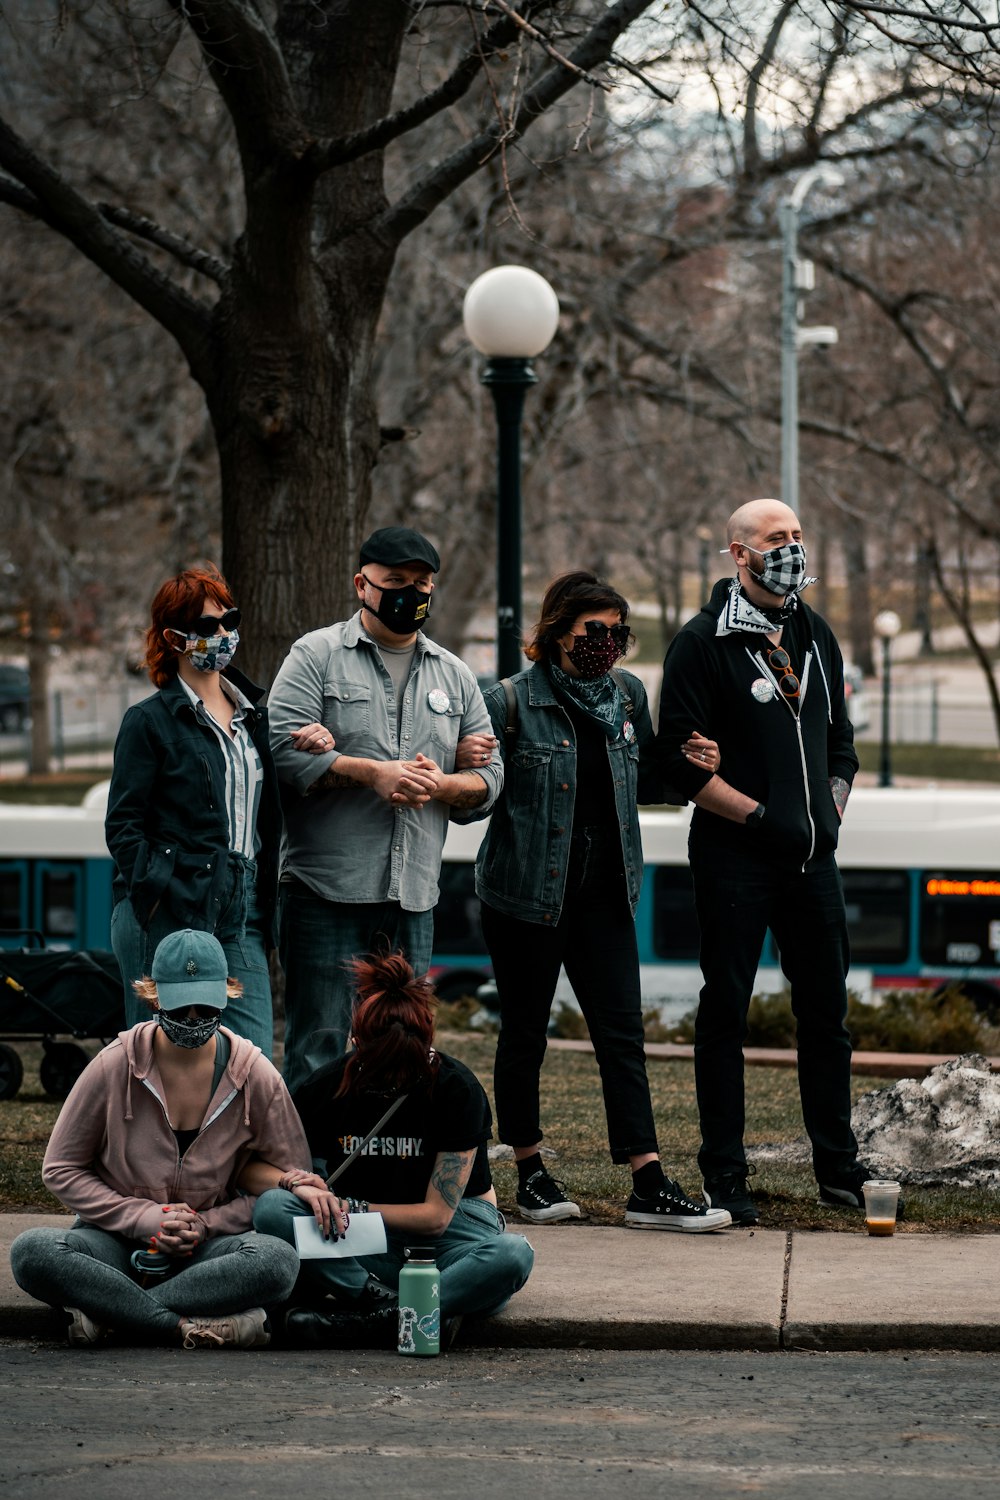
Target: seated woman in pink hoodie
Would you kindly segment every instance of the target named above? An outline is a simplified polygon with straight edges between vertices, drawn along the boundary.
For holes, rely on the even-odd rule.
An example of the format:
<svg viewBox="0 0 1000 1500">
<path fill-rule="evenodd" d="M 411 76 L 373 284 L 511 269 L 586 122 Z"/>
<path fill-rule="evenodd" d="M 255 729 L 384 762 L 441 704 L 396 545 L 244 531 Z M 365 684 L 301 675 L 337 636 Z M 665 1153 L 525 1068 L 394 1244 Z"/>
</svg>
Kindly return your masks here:
<svg viewBox="0 0 1000 1500">
<path fill-rule="evenodd" d="M 152 980 L 136 984 L 156 1016 L 122 1034 L 91 1061 L 67 1097 L 42 1163 L 44 1184 L 78 1218 L 70 1229 L 29 1229 L 10 1248 L 16 1283 L 32 1296 L 68 1311 L 70 1344 L 97 1344 L 109 1328 L 178 1340 L 186 1347 L 262 1347 L 270 1341 L 266 1309 L 288 1299 L 300 1268 L 294 1248 L 280 1240 L 251 1230 L 254 1198 L 241 1191 L 249 1164 L 262 1160 L 287 1170 L 308 1169 L 312 1161 L 303 1130 L 281 1077 L 257 1046 L 219 1025 L 229 997 L 235 990 L 221 945 L 210 933 L 182 929 L 162 939 L 152 961 Z"/>
</svg>

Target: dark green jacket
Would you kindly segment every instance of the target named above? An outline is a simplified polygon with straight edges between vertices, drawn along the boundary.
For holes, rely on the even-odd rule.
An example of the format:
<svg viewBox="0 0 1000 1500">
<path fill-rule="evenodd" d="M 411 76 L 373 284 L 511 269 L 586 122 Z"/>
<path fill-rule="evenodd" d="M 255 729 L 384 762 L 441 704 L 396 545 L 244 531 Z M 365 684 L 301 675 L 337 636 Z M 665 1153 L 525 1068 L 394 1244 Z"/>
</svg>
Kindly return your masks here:
<svg viewBox="0 0 1000 1500">
<path fill-rule="evenodd" d="M 224 754 L 212 729 L 199 721 L 180 680 L 174 679 L 152 696 L 127 710 L 116 742 L 105 829 L 108 847 L 116 866 L 115 896 L 127 895 L 140 925 L 147 929 L 154 907 L 162 901 L 179 926 L 214 932 L 221 909 L 227 877 L 229 833 L 226 815 Z M 278 785 L 268 741 L 267 710 L 258 706 L 264 692 L 232 667 L 223 674 L 255 705 L 245 713 L 245 722 L 262 762 L 264 775 L 258 818 L 257 894 L 267 946 L 272 948 L 280 824 Z"/>
</svg>

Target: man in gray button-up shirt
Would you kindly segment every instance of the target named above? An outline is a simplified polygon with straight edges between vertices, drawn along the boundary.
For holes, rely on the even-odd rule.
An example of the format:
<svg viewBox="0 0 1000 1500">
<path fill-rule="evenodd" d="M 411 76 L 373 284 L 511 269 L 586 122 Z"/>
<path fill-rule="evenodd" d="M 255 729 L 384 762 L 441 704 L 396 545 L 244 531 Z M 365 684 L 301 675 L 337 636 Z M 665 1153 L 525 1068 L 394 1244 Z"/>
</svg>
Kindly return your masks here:
<svg viewBox="0 0 1000 1500">
<path fill-rule="evenodd" d="M 490 809 L 502 787 L 502 763 L 497 748 L 474 771 L 454 771 L 457 741 L 468 734 L 492 735 L 492 725 L 475 678 L 467 666 L 420 631 L 429 608 L 440 558 L 428 540 L 409 528 L 391 527 L 374 533 L 363 545 L 354 582 L 362 608 L 350 620 L 312 632 L 296 641 L 278 673 L 268 699 L 272 746 L 282 791 L 285 820 L 279 900 L 279 944 L 286 980 L 285 1080 L 292 1092 L 317 1068 L 342 1056 L 348 1044 L 354 991 L 349 959 L 386 946 L 402 948 L 418 975 L 429 967 L 442 852 L 449 819 Z"/>
</svg>

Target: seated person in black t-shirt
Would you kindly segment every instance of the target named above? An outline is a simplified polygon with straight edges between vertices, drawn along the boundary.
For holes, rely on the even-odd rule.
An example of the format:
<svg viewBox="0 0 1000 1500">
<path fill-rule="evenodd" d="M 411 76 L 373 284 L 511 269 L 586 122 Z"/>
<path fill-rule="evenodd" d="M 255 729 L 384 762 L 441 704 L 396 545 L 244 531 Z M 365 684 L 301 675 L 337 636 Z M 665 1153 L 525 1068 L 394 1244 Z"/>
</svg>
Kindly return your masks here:
<svg viewBox="0 0 1000 1500">
<path fill-rule="evenodd" d="M 261 1180 L 250 1187 L 261 1194 L 254 1212 L 255 1228 L 294 1243 L 293 1220 L 298 1216 L 314 1216 L 326 1233 L 342 1233 L 350 1212 L 369 1209 L 383 1216 L 388 1242 L 386 1254 L 354 1258 L 315 1259 L 303 1261 L 292 1304 L 285 1331 L 298 1342 L 313 1344 L 342 1340 L 360 1314 L 395 1331 L 396 1288 L 406 1246 L 433 1244 L 439 1271 L 442 1316 L 496 1314 L 525 1283 L 533 1263 L 533 1250 L 523 1236 L 507 1233 L 492 1184 L 487 1152 L 492 1126 L 490 1107 L 481 1083 L 463 1063 L 433 1049 L 433 993 L 399 953 L 354 963 L 358 994 L 353 1020 L 354 1052 L 316 1072 L 293 1097 L 303 1122 L 318 1175 L 260 1166 Z M 328 1189 L 325 1180 L 365 1138 L 401 1093 L 407 1098 L 337 1181 L 338 1195 Z"/>
</svg>

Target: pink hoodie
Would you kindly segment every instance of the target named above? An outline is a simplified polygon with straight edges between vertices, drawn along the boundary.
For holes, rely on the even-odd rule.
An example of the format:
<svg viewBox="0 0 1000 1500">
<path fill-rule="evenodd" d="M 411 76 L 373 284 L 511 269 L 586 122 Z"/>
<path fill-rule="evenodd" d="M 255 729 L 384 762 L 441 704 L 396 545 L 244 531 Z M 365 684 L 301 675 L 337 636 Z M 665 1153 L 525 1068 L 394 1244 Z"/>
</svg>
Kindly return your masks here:
<svg viewBox="0 0 1000 1500">
<path fill-rule="evenodd" d="M 146 1022 L 124 1032 L 93 1059 L 77 1081 L 62 1108 L 45 1153 L 42 1179 L 51 1192 L 86 1222 L 136 1240 L 146 1240 L 161 1228 L 163 1204 L 186 1202 L 202 1216 L 210 1236 L 246 1231 L 251 1225 L 254 1198 L 239 1195 L 234 1182 L 250 1158 L 258 1157 L 282 1169 L 311 1169 L 311 1157 L 303 1128 L 280 1075 L 256 1045 L 222 1028 L 230 1043 L 230 1058 L 195 1139 L 181 1159 L 166 1112 L 163 1089 L 152 1046 L 157 1023 Z"/>
</svg>

